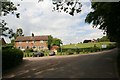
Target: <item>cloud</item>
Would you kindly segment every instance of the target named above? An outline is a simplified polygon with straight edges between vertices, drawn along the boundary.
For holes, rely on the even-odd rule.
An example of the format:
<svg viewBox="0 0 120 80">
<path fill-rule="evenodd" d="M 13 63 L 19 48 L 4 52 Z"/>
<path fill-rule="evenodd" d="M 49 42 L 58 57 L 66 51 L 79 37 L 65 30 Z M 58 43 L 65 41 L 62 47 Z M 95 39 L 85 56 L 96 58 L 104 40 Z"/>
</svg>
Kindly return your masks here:
<svg viewBox="0 0 120 80">
<path fill-rule="evenodd" d="M 20 12 L 20 19 L 15 18 L 13 15 L 9 15 L 4 17 L 1 17 L 6 20 L 10 28 L 12 28 L 15 32 L 16 30 L 16 29 L 20 27 L 24 30 L 24 34 L 28 36 L 29 35 L 30 37 L 31 33 L 34 33 L 36 35 L 52 35 L 54 37 L 60 38 L 63 42 L 65 44 L 73 43 L 77 43 L 83 41 L 85 39 L 91 39 L 96 38 L 104 36 L 103 35 L 101 31 L 97 29 L 93 29 L 91 23 L 90 25 L 85 23 L 85 18 L 90 11 L 91 11 L 90 7 L 91 7 L 89 2 L 82 2 L 83 6 L 82 7 L 82 12 L 79 14 L 74 15 L 76 16 L 70 16 L 69 14 L 62 12 L 60 13 L 56 11 L 52 12 L 52 4 L 50 0 L 44 0 L 44 1 L 39 3 L 35 2 L 34 3 L 30 2 L 20 2 L 20 6 L 21 5 L 18 9 L 18 12 Z M 16 3 L 18 3 L 17 1 Z"/>
</svg>

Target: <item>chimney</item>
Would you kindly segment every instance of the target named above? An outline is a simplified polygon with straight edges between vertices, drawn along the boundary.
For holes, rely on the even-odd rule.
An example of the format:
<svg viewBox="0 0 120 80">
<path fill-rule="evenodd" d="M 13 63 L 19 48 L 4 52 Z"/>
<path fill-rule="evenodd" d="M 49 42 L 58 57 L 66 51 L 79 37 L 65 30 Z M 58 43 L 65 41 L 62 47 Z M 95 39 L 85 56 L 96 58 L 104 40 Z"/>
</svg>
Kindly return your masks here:
<svg viewBox="0 0 120 80">
<path fill-rule="evenodd" d="M 34 37 L 34 34 L 32 32 L 32 37 Z"/>
</svg>

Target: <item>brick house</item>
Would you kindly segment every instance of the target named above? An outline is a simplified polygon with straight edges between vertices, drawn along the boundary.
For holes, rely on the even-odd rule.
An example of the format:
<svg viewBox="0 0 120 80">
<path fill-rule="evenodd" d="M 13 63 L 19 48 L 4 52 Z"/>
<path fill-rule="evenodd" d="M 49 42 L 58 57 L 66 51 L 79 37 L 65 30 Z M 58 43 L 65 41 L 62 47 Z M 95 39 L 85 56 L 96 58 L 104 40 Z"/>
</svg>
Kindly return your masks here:
<svg viewBox="0 0 120 80">
<path fill-rule="evenodd" d="M 43 50 L 48 49 L 47 43 L 48 41 L 48 36 L 20 36 L 16 38 L 15 43 L 15 47 L 21 49 L 21 50 L 30 49 L 32 48 L 34 50 Z"/>
</svg>

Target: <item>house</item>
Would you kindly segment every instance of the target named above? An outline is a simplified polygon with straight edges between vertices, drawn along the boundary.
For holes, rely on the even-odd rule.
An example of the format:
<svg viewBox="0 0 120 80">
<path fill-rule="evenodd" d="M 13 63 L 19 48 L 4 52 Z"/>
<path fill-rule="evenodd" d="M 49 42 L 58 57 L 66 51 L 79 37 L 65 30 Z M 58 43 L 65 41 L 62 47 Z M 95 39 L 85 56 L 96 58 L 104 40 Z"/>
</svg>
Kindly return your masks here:
<svg viewBox="0 0 120 80">
<path fill-rule="evenodd" d="M 94 43 L 98 41 L 96 39 L 92 39 L 94 40 L 92 40 L 90 41 Z"/>
<path fill-rule="evenodd" d="M 57 50 L 61 47 L 55 45 L 53 46 L 52 46 L 50 50 L 55 52 L 55 54 L 57 54 Z"/>
<path fill-rule="evenodd" d="M 15 43 L 15 47 L 20 49 L 23 50 L 28 49 L 39 50 L 43 50 L 48 49 L 47 43 L 48 41 L 48 36 L 47 35 L 45 36 L 34 36 L 32 33 L 32 36 L 20 36 L 16 38 Z"/>
</svg>

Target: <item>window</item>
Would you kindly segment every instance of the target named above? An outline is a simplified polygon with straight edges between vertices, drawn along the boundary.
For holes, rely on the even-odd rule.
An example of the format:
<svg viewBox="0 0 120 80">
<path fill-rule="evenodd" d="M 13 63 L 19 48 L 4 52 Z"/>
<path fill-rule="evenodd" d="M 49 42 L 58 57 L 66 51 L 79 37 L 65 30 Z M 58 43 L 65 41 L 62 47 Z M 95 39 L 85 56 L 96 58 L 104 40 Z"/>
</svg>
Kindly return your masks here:
<svg viewBox="0 0 120 80">
<path fill-rule="evenodd" d="M 32 48 L 36 48 L 34 45 Z"/>
<path fill-rule="evenodd" d="M 43 43 L 43 41 L 40 41 L 40 43 Z"/>
<path fill-rule="evenodd" d="M 19 44 L 21 44 L 21 41 L 19 41 Z"/>
<path fill-rule="evenodd" d="M 44 48 L 44 46 L 41 46 L 41 48 Z"/>
<path fill-rule="evenodd" d="M 27 49 L 29 49 L 29 46 L 26 46 Z"/>
<path fill-rule="evenodd" d="M 18 49 L 22 49 L 22 46 L 18 46 Z"/>
<path fill-rule="evenodd" d="M 18 46 L 18 49 L 20 49 L 20 46 Z"/>
<path fill-rule="evenodd" d="M 34 43 L 36 43 L 36 41 L 31 41 Z"/>
<path fill-rule="evenodd" d="M 26 43 L 29 43 L 29 41 L 26 41 Z"/>
</svg>

